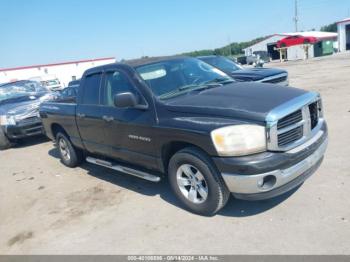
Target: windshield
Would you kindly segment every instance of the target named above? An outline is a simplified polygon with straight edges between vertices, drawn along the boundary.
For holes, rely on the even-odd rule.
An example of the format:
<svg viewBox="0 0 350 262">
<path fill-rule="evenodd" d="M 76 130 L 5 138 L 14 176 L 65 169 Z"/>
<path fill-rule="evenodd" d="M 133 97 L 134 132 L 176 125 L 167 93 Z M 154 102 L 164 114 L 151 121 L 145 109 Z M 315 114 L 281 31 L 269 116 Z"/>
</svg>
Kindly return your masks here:
<svg viewBox="0 0 350 262">
<path fill-rule="evenodd" d="M 47 92 L 47 89 L 41 85 L 37 82 L 33 81 L 20 81 L 18 82 L 11 83 L 5 84 L 0 86 L 0 102 L 7 100 L 34 95 L 37 93 Z"/>
<path fill-rule="evenodd" d="M 234 82 L 233 79 L 218 69 L 213 67 L 212 66 L 197 59 L 191 58 L 180 58 L 178 59 L 168 60 L 137 67 L 136 70 L 140 75 L 142 79 L 146 82 L 156 96 L 161 99 L 165 99 L 192 91 L 193 89 L 211 87 L 219 86 L 228 83 Z"/>
<path fill-rule="evenodd" d="M 220 56 L 216 56 L 214 57 L 208 57 L 200 58 L 204 61 L 218 68 L 223 71 L 228 72 L 232 72 L 243 69 L 242 67 L 231 60 L 225 57 Z"/>
</svg>

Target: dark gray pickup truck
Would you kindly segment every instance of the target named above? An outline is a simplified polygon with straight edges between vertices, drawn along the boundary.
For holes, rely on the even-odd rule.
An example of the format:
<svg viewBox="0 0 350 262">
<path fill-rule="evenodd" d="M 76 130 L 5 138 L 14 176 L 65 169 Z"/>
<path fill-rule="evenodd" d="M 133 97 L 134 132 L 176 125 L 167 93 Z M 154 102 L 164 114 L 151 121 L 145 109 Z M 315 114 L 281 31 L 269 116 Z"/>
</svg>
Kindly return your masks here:
<svg viewBox="0 0 350 262">
<path fill-rule="evenodd" d="M 232 193 L 236 198 L 254 200 L 271 198 L 284 193 L 303 183 L 321 164 L 327 145 L 327 126 L 323 116 L 320 94 L 289 87 L 282 88 L 272 84 L 237 82 L 221 71 L 198 59 L 185 57 L 164 57 L 128 61 L 89 69 L 84 74 L 77 92 L 76 102 L 47 102 L 41 105 L 40 113 L 46 133 L 56 144 L 63 163 L 70 167 L 76 167 L 84 159 L 88 162 L 155 182 L 166 176 L 169 180 L 172 190 L 184 207 L 193 212 L 204 215 L 213 215 L 225 205 Z"/>
</svg>

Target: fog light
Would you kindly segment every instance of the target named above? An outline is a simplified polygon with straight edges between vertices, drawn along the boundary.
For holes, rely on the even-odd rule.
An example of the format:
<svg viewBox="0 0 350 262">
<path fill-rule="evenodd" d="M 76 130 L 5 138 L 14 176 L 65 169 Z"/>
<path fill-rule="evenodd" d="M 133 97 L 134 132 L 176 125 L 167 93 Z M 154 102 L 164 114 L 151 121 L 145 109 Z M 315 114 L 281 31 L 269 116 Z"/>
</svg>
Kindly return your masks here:
<svg viewBox="0 0 350 262">
<path fill-rule="evenodd" d="M 272 188 L 276 183 L 276 179 L 277 180 L 275 176 L 273 175 L 268 175 L 260 179 L 257 183 L 259 188 L 260 188 L 264 190 L 268 190 Z"/>
</svg>

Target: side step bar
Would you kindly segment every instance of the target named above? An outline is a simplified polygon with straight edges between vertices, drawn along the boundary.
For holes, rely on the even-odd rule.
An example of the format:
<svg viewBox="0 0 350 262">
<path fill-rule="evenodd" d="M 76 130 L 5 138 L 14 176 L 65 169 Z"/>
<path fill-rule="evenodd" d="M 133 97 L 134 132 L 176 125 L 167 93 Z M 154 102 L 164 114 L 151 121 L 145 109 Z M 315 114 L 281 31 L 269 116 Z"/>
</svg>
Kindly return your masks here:
<svg viewBox="0 0 350 262">
<path fill-rule="evenodd" d="M 95 158 L 91 157 L 87 157 L 86 160 L 87 162 L 105 167 L 111 169 L 121 172 L 138 177 L 152 182 L 158 182 L 161 180 L 159 176 L 157 176 L 141 171 L 119 165 L 114 164 L 111 162 Z"/>
</svg>

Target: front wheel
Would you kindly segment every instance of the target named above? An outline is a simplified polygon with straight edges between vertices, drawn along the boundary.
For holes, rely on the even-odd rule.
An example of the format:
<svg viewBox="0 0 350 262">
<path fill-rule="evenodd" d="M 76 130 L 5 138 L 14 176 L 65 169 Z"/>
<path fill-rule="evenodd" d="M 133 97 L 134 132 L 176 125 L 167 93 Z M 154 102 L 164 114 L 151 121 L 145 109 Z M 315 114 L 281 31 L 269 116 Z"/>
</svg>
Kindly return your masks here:
<svg viewBox="0 0 350 262">
<path fill-rule="evenodd" d="M 209 157 L 203 152 L 195 148 L 185 148 L 174 155 L 170 160 L 168 169 L 169 181 L 174 193 L 184 206 L 193 213 L 210 216 L 216 213 L 225 206 L 229 198 L 230 194 L 221 176 L 212 163 Z"/>
<path fill-rule="evenodd" d="M 60 132 L 59 132 L 56 137 L 57 146 L 61 160 L 63 164 L 69 167 L 75 167 L 79 165 L 82 161 L 83 157 L 82 151 L 78 149 L 73 146 L 68 137 L 64 134 Z"/>
<path fill-rule="evenodd" d="M 0 127 L 0 148 L 1 150 L 10 148 L 12 144 L 11 143 L 7 137 L 6 136 L 1 126 Z"/>
</svg>

